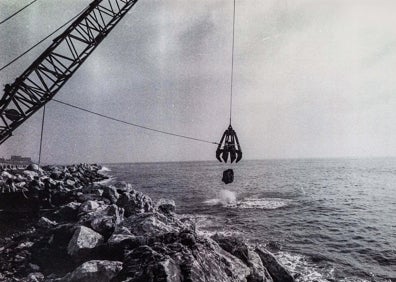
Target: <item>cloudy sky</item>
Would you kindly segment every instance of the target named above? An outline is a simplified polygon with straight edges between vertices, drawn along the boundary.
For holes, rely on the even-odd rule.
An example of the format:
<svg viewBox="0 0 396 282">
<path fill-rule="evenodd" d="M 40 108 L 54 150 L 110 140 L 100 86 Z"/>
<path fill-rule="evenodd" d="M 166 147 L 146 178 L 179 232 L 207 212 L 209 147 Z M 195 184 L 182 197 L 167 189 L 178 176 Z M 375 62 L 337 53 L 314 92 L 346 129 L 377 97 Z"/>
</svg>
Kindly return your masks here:
<svg viewBox="0 0 396 282">
<path fill-rule="evenodd" d="M 282 158 L 396 156 L 396 84 L 394 80 L 396 69 L 396 1 L 390 0 L 236 0 L 235 53 L 233 111 L 233 127 L 237 131 L 246 159 Z M 217 142 L 228 125 L 230 84 L 233 2 L 229 0 L 140 0 L 55 97 L 60 100 L 127 121 L 162 130 Z M 51 102 L 47 105 L 42 159 L 47 163 L 171 161 L 196 160 L 213 160 L 216 146 L 145 131 L 94 116 Z M 91 1 L 73 0 L 40 0 L 0 27 L 0 65 L 2 66 L 81 11 Z M 30 156 L 37 160 L 42 115 L 40 111 L 18 128 L 12 137 L 0 146 L 0 157 L 14 154 Z M 0 74 L 0 81 L 2 85 L 13 81 L 51 43 L 47 41 Z M 0 0 L 0 21 L 30 1 Z"/>
</svg>

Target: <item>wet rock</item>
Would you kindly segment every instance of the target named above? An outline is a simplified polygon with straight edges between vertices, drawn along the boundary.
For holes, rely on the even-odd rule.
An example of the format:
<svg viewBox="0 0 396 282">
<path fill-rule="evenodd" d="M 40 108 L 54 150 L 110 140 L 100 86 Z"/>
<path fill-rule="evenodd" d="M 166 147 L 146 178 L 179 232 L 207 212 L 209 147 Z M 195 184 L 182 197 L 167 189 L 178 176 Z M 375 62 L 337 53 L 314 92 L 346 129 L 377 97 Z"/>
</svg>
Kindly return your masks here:
<svg viewBox="0 0 396 282">
<path fill-rule="evenodd" d="M 157 210 L 162 213 L 166 215 L 172 214 L 175 213 L 176 207 L 176 205 L 174 201 L 172 200 L 164 199 L 160 199 L 157 204 Z"/>
<path fill-rule="evenodd" d="M 83 263 L 72 272 L 68 274 L 64 277 L 57 281 L 62 282 L 71 282 L 69 281 L 78 282 L 109 282 L 121 271 L 122 267 L 122 262 L 118 261 L 98 260 L 92 260 Z"/>
<path fill-rule="evenodd" d="M 79 226 L 75 231 L 68 245 L 67 249 L 67 253 L 71 256 L 77 259 L 81 259 L 86 256 L 90 254 L 94 248 L 98 247 L 103 241 L 103 236 L 96 232 L 91 229 L 84 226 Z"/>
<path fill-rule="evenodd" d="M 295 280 L 291 274 L 277 261 L 273 254 L 272 254 L 266 250 L 261 248 L 256 248 L 256 252 L 262 260 L 263 264 L 266 268 L 270 274 L 273 279 L 274 282 L 295 282 Z"/>
</svg>

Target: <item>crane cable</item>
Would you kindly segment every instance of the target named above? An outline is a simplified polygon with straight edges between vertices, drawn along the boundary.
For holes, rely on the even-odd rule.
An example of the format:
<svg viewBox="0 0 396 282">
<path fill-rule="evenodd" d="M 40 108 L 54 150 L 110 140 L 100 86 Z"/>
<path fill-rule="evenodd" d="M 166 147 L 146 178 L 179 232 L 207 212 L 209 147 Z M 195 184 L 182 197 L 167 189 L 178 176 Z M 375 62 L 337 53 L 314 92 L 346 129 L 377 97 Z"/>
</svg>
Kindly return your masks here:
<svg viewBox="0 0 396 282">
<path fill-rule="evenodd" d="M 34 0 L 32 1 L 17 11 L 11 15 L 9 16 L 5 19 L 0 22 L 0 25 L 11 19 L 13 17 L 28 7 L 37 1 L 39 0 Z"/>
<path fill-rule="evenodd" d="M 218 145 L 218 143 L 202 139 L 187 136 L 173 133 L 161 130 L 160 130 L 145 126 L 129 122 L 116 118 L 96 112 L 68 103 L 53 98 L 53 99 L 50 100 L 53 101 L 63 105 L 83 111 L 92 114 L 111 120 L 125 124 L 143 129 L 160 133 L 173 136 L 179 137 L 196 141 L 208 143 Z"/>
<path fill-rule="evenodd" d="M 230 116 L 229 121 L 230 119 L 230 124 L 231 126 L 232 110 L 233 83 L 234 63 L 234 46 L 235 28 L 235 0 L 234 0 L 233 7 L 233 17 L 232 36 L 232 49 L 231 66 L 231 70 L 230 89 L 230 114 L 229 114 Z"/>
<path fill-rule="evenodd" d="M 61 26 L 45 37 L 39 41 L 31 47 L 18 56 L 8 63 L 0 68 L 0 72 L 18 60 L 36 47 L 42 43 L 57 32 L 64 27 L 81 15 L 87 8 L 84 8 L 82 11 L 72 18 L 66 22 Z"/>
</svg>

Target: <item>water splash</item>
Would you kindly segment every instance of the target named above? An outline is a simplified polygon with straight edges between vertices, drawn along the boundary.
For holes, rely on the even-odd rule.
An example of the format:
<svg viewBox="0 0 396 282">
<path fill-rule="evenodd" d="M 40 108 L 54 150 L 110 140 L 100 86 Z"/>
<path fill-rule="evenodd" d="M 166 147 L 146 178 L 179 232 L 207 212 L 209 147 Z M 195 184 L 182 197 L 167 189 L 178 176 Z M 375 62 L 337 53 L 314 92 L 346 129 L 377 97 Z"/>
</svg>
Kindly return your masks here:
<svg viewBox="0 0 396 282">
<path fill-rule="evenodd" d="M 223 189 L 224 190 L 220 190 L 218 194 L 218 198 L 215 198 L 204 201 L 205 204 L 212 205 L 221 205 L 225 206 L 234 205 L 237 203 L 236 198 L 236 193 L 232 191 Z"/>
<path fill-rule="evenodd" d="M 218 198 L 211 199 L 204 201 L 204 204 L 211 205 L 221 205 L 228 208 L 251 209 L 267 209 L 267 210 L 280 208 L 290 205 L 291 200 L 287 199 L 275 198 L 245 198 L 237 201 L 236 193 L 228 190 L 221 190 L 219 193 Z"/>
</svg>

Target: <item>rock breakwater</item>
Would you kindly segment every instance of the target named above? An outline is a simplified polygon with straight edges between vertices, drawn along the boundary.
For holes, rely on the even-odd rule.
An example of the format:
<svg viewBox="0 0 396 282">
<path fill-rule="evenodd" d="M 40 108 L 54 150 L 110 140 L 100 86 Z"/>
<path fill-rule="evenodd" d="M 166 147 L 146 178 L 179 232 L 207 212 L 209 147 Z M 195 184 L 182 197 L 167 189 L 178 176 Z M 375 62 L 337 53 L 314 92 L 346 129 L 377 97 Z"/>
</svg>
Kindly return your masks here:
<svg viewBox="0 0 396 282">
<path fill-rule="evenodd" d="M 289 272 L 265 249 L 249 245 L 240 238 L 224 236 L 217 234 L 210 237 L 199 235 L 193 222 L 187 217 L 177 214 L 174 201 L 163 199 L 155 203 L 146 195 L 133 189 L 131 185 L 126 183 L 106 184 L 97 182 L 108 178 L 99 172 L 100 166 L 83 164 L 85 165 L 41 167 L 33 165 L 24 170 L 14 170 L 8 169 L 1 171 L 0 184 L 0 209 L 8 211 L 31 211 L 32 215 L 29 225 L 0 240 L 0 281 L 128 281 L 132 282 L 143 281 L 214 281 L 218 282 L 235 281 L 257 282 L 262 281 L 295 281 Z M 20 216 L 15 213 L 15 221 Z"/>
</svg>

